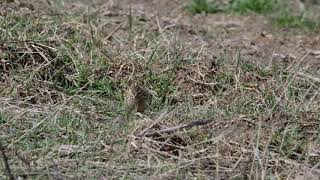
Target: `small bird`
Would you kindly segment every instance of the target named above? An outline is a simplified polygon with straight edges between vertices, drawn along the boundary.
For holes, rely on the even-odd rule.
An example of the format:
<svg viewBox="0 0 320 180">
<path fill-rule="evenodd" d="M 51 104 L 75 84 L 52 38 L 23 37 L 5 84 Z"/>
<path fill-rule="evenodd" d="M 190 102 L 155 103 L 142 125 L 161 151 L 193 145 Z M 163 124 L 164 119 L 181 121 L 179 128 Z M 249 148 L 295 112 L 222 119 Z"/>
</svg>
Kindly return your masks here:
<svg viewBox="0 0 320 180">
<path fill-rule="evenodd" d="M 137 82 L 133 82 L 131 86 L 129 86 L 125 94 L 125 97 L 127 109 L 127 113 L 136 112 L 144 113 L 150 104 L 152 99 L 152 95 L 150 91 L 149 90 L 138 83 Z"/>
</svg>

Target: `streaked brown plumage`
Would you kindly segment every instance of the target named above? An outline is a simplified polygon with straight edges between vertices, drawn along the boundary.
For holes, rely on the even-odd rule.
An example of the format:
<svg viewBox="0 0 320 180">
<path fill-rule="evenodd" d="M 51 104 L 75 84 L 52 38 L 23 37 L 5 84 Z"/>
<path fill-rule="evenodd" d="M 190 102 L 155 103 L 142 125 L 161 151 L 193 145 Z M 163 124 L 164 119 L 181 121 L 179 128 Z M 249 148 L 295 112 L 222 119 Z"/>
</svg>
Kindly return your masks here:
<svg viewBox="0 0 320 180">
<path fill-rule="evenodd" d="M 134 85 L 129 86 L 127 90 L 125 95 L 127 107 L 127 112 L 129 113 L 133 111 L 136 112 L 144 113 L 151 101 L 152 97 L 151 93 L 145 88 L 140 85 L 139 85 L 136 83 L 132 84 Z"/>
</svg>

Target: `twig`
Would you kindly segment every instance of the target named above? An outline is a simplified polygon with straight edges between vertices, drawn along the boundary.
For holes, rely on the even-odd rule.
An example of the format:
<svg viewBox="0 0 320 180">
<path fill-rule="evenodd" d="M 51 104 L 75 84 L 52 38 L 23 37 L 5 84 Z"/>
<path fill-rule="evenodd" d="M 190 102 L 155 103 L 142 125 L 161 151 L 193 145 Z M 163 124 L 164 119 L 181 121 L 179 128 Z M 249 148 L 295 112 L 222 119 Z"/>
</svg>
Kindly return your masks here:
<svg viewBox="0 0 320 180">
<path fill-rule="evenodd" d="M 167 114 L 165 111 L 164 113 L 163 113 L 159 116 L 160 117 L 156 119 L 149 127 L 145 129 L 140 133 L 139 134 L 138 136 L 142 136 L 143 135 L 157 124 L 163 120 Z"/>
<path fill-rule="evenodd" d="M 307 78 L 315 82 L 320 83 L 320 78 L 315 77 L 309 74 L 308 74 L 301 72 L 297 72 L 298 75 L 304 77 L 302 78 Z"/>
<path fill-rule="evenodd" d="M 112 30 L 109 34 L 105 39 L 105 40 L 109 40 L 109 38 L 111 38 L 116 31 L 121 28 L 124 24 L 125 23 L 122 23 L 120 24 Z"/>
<path fill-rule="evenodd" d="M 211 86 L 215 86 L 218 84 L 216 83 L 210 83 L 198 81 L 194 79 L 187 75 L 187 78 L 197 84 Z"/>
<path fill-rule="evenodd" d="M 57 42 L 53 40 L 2 40 L 1 42 L 0 40 L 0 44 L 12 44 L 27 43 L 48 43 Z"/>
<path fill-rule="evenodd" d="M 178 126 L 165 129 L 153 132 L 147 133 L 146 136 L 151 136 L 156 134 L 167 133 L 173 132 L 179 130 L 193 127 L 194 126 L 198 126 L 205 125 L 212 122 L 211 120 L 198 120 L 187 124 L 181 125 Z"/>
<path fill-rule="evenodd" d="M 7 175 L 8 176 L 10 180 L 14 180 L 14 177 L 12 173 L 11 172 L 10 166 L 9 165 L 7 156 L 6 156 L 4 147 L 2 143 L 2 141 L 0 141 L 0 149 L 2 157 L 4 162 L 5 168 Z"/>
</svg>

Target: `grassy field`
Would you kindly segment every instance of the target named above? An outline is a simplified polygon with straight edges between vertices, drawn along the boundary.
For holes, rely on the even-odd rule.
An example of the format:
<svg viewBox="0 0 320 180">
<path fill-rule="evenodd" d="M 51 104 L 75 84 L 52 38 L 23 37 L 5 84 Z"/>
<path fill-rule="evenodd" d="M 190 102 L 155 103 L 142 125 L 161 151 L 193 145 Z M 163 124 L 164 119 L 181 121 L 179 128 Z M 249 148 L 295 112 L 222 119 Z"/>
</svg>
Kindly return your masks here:
<svg viewBox="0 0 320 180">
<path fill-rule="evenodd" d="M 320 173 L 320 24 L 320 6 L 310 1 L 252 0 L 211 1 L 203 0 L 149 0 L 93 0 L 57 0 L 53 1 L 33 0 L 0 0 L 0 138 L 1 168 L 0 179 L 223 179 L 320 179 Z M 132 89 L 134 84 L 151 93 L 146 111 L 142 113 L 129 110 L 126 93 Z"/>
</svg>

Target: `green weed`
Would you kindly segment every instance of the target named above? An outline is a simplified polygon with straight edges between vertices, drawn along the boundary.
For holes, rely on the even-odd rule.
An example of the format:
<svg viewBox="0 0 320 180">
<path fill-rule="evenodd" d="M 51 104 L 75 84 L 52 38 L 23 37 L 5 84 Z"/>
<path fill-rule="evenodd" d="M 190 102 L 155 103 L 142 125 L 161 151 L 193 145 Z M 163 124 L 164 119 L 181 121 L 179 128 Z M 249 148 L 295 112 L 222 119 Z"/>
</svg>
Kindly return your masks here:
<svg viewBox="0 0 320 180">
<path fill-rule="evenodd" d="M 306 29 L 312 31 L 316 30 L 320 28 L 320 21 L 313 20 L 308 16 L 308 12 L 303 12 L 297 15 L 293 14 L 291 11 L 287 10 L 281 12 L 279 16 L 276 17 L 274 24 L 279 27 L 299 28 Z"/>
<path fill-rule="evenodd" d="M 193 14 L 205 13 L 207 14 L 216 13 L 224 11 L 224 8 L 221 6 L 217 4 L 208 2 L 207 0 L 192 0 L 192 2 L 186 6 L 185 5 L 185 9 Z"/>
<path fill-rule="evenodd" d="M 277 0 L 232 0 L 229 2 L 230 8 L 231 10 L 236 12 L 245 13 L 251 13 L 249 12 L 259 13 L 261 14 L 271 12 L 277 4 Z"/>
</svg>

